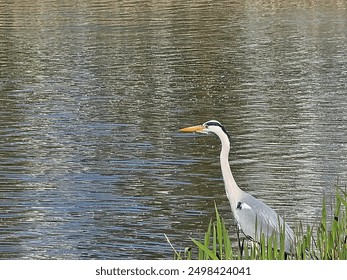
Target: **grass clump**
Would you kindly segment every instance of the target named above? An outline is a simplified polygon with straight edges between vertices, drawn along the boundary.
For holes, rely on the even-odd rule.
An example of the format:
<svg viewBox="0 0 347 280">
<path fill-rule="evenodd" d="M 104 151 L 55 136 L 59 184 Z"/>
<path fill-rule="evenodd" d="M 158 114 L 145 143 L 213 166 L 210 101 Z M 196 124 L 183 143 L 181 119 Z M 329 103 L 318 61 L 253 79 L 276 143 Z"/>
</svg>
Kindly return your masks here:
<svg viewBox="0 0 347 280">
<path fill-rule="evenodd" d="M 328 217 L 326 203 L 325 199 L 323 198 L 321 219 L 315 231 L 313 227 L 307 226 L 305 233 L 302 229 L 302 224 L 299 228 L 298 240 L 296 246 L 296 254 L 299 259 L 303 259 L 334 260 L 347 260 L 347 212 L 346 214 L 347 206 L 347 193 L 340 188 L 337 188 L 335 198 L 335 203 L 332 212 L 332 216 Z"/>
<path fill-rule="evenodd" d="M 295 240 L 293 246 L 293 254 L 287 255 L 284 250 L 284 232 L 280 233 L 280 242 L 278 242 L 276 233 L 267 239 L 263 234 L 259 243 L 257 243 L 244 239 L 238 239 L 238 246 L 233 246 L 227 229 L 223 219 L 220 215 L 215 205 L 215 219 L 211 219 L 202 241 L 191 238 L 193 244 L 192 248 L 188 248 L 183 252 L 177 252 L 170 243 L 175 253 L 174 259 L 186 259 L 190 260 L 194 259 L 205 260 L 275 260 L 293 259 L 300 260 L 308 259 L 321 260 L 347 260 L 347 192 L 337 187 L 334 206 L 333 204 L 332 216 L 328 218 L 325 198 L 322 204 L 321 218 L 318 224 L 312 226 L 307 225 L 305 229 L 301 223 L 297 227 L 295 233 Z"/>
</svg>

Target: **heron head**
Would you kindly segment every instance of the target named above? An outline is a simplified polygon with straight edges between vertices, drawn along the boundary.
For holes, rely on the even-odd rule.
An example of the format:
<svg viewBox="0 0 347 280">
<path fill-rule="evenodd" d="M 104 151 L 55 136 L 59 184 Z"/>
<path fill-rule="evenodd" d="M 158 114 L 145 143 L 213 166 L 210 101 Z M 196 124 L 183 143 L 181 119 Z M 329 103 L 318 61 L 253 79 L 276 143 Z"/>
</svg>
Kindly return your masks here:
<svg viewBox="0 0 347 280">
<path fill-rule="evenodd" d="M 215 120 L 210 120 L 201 125 L 194 126 L 183 128 L 178 131 L 183 132 L 194 132 L 207 134 L 212 132 L 213 133 L 219 135 L 219 133 L 223 132 L 228 135 L 228 134 L 220 122 Z"/>
</svg>

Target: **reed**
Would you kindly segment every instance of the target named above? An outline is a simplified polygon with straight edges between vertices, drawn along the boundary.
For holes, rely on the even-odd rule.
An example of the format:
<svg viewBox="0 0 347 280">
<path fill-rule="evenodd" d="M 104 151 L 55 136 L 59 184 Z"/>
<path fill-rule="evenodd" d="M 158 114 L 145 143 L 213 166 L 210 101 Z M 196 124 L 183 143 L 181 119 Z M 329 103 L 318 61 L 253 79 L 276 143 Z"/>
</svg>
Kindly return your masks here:
<svg viewBox="0 0 347 280">
<path fill-rule="evenodd" d="M 327 212 L 327 208 L 325 199 L 323 199 L 321 215 L 320 221 L 313 225 L 307 225 L 305 229 L 301 222 L 295 229 L 295 239 L 291 256 L 284 252 L 284 229 L 281 229 L 279 245 L 276 234 L 266 238 L 263 234 L 259 243 L 257 243 L 244 239 L 237 240 L 239 246 L 233 246 L 226 226 L 223 219 L 219 213 L 215 204 L 215 218 L 210 220 L 208 227 L 204 235 L 203 240 L 198 240 L 191 238 L 193 244 L 192 248 L 185 249 L 183 253 L 176 251 L 170 242 L 170 244 L 174 250 L 176 259 L 223 260 L 235 260 L 239 259 L 250 260 L 278 260 L 291 259 L 302 260 L 306 259 L 325 260 L 347 260 L 347 192 L 338 187 L 336 189 L 335 201 L 332 207 L 332 216 L 328 217 Z"/>
<path fill-rule="evenodd" d="M 347 207 L 347 192 L 339 188 L 336 189 L 335 202 L 331 210 L 332 215 L 329 217 L 327 213 L 327 207 L 325 197 L 323 200 L 321 214 L 321 218 L 317 226 L 307 226 L 305 231 L 303 227 L 300 223 L 297 233 L 298 236 L 296 246 L 296 255 L 297 259 L 308 259 L 331 260 L 347 260 L 347 215 L 346 211 Z"/>
</svg>

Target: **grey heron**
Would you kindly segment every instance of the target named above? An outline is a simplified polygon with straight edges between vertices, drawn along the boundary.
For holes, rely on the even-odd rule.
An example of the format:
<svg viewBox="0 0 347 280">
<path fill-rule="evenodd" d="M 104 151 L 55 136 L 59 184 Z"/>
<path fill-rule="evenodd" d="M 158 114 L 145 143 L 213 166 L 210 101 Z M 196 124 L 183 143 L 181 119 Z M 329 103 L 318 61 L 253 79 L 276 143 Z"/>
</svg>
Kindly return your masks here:
<svg viewBox="0 0 347 280">
<path fill-rule="evenodd" d="M 214 119 L 201 125 L 193 126 L 180 129 L 181 132 L 194 132 L 207 134 L 212 133 L 216 134 L 219 138 L 222 146 L 220 156 L 220 164 L 226 191 L 233 215 L 236 220 L 238 227 L 244 234 L 248 238 L 258 242 L 261 240 L 261 234 L 263 233 L 266 241 L 272 234 L 277 234 L 278 245 L 280 241 L 280 232 L 284 232 L 285 238 L 284 249 L 286 253 L 292 252 L 292 250 L 294 235 L 292 230 L 286 222 L 270 207 L 250 194 L 240 189 L 237 184 L 230 169 L 229 161 L 230 143 L 229 136 L 222 124 Z"/>
</svg>

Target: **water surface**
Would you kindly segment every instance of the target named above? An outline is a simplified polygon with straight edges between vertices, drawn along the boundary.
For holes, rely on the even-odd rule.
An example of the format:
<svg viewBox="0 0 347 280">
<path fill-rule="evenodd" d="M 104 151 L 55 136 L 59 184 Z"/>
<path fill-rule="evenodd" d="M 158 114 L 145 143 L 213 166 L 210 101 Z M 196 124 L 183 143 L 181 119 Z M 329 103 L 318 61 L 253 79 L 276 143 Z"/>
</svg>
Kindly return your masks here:
<svg viewBox="0 0 347 280">
<path fill-rule="evenodd" d="M 217 119 L 225 125 L 232 137 L 231 166 L 235 177 L 241 188 L 253 194 L 275 208 L 293 226 L 300 221 L 311 224 L 318 218 L 323 194 L 330 194 L 337 180 L 345 186 L 347 149 L 347 50 L 347 13 L 345 1 L 314 3 L 303 1 L 272 2 L 268 4 L 263 1 L 223 1 L 213 4 L 208 1 L 149 1 L 88 1 L 66 2 L 42 0 L 34 4 L 21 1 L 0 1 L 0 259 L 172 259 L 173 253 L 163 234 L 168 236 L 178 250 L 191 245 L 189 236 L 200 238 L 214 212 L 215 201 L 229 226 L 233 238 L 236 230 L 225 194 L 219 164 L 219 142 L 216 137 L 180 134 L 178 128 Z"/>
</svg>

